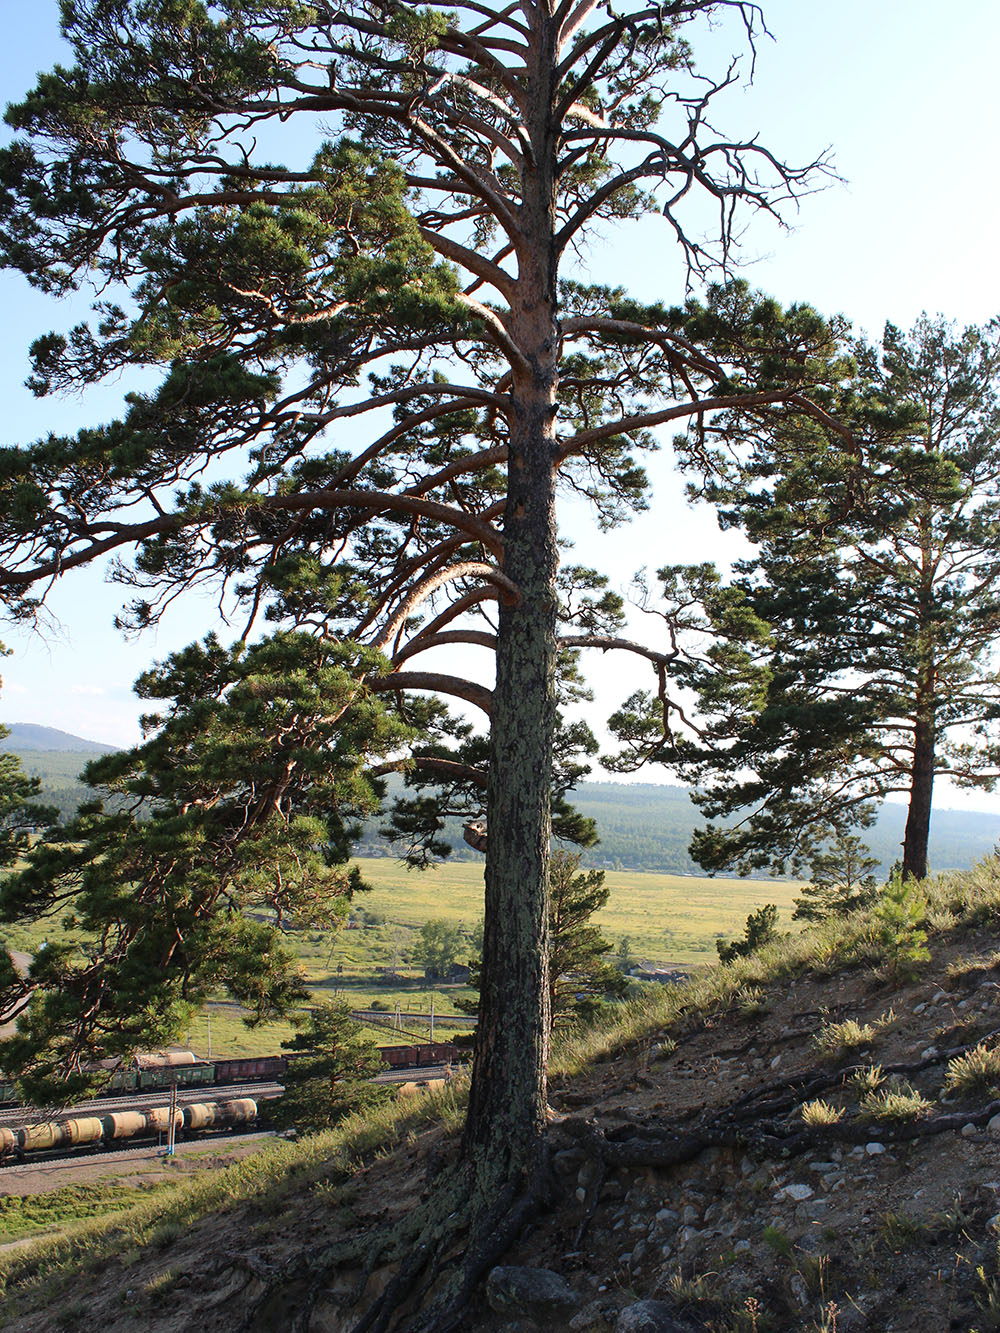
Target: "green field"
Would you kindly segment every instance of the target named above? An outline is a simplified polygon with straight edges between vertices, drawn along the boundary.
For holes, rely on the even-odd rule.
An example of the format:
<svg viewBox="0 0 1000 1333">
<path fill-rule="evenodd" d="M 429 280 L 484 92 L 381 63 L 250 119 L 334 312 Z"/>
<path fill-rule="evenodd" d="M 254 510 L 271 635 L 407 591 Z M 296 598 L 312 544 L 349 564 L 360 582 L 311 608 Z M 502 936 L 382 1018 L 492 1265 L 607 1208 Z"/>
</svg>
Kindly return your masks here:
<svg viewBox="0 0 1000 1333">
<path fill-rule="evenodd" d="M 694 877 L 607 870 L 605 884 L 612 890 L 607 907 L 594 918 L 616 947 L 623 936 L 629 937 L 632 953 L 645 962 L 658 966 L 701 964 L 715 958 L 715 937 L 741 935 L 748 913 L 769 902 L 777 904 L 784 927 L 789 927 L 793 899 L 800 889 L 797 882 Z M 429 918 L 439 917 L 471 927 L 483 914 L 483 862 L 445 864 L 423 872 L 409 871 L 393 859 L 370 858 L 356 862 L 373 891 L 355 900 L 361 908 L 406 927 L 418 927 Z M 334 945 L 334 961 L 350 956 L 355 943 L 349 931 Z"/>
<path fill-rule="evenodd" d="M 390 858 L 365 858 L 357 862 L 372 891 L 356 896 L 347 925 L 337 933 L 309 930 L 291 932 L 290 942 L 300 959 L 314 997 L 344 996 L 354 1009 L 382 1008 L 390 1018 L 395 1008 L 428 1015 L 433 1001 L 435 1015 L 456 1014 L 455 999 L 473 996 L 468 986 L 428 986 L 410 957 L 419 929 L 428 919 L 443 918 L 466 928 L 469 951 L 458 959 L 464 962 L 474 951 L 471 934 L 483 911 L 483 862 L 446 863 L 423 872 L 412 871 Z M 612 892 L 607 906 L 595 919 L 615 948 L 627 937 L 632 957 L 652 967 L 689 967 L 715 960 L 715 938 L 741 936 L 748 913 L 771 901 L 779 906 L 782 924 L 788 929 L 797 884 L 762 880 L 713 879 L 634 872 L 607 871 L 606 883 Z M 234 1056 L 277 1052 L 293 1030 L 285 1021 L 247 1029 L 235 1004 L 219 1000 L 193 1022 L 185 1040 L 199 1055 Z M 57 939 L 61 933 L 53 922 L 5 930 L 5 944 L 32 954 L 44 938 Z M 428 1023 L 402 1019 L 403 1029 L 427 1037 Z M 374 1039 L 387 1043 L 394 1038 L 384 1031 Z"/>
</svg>

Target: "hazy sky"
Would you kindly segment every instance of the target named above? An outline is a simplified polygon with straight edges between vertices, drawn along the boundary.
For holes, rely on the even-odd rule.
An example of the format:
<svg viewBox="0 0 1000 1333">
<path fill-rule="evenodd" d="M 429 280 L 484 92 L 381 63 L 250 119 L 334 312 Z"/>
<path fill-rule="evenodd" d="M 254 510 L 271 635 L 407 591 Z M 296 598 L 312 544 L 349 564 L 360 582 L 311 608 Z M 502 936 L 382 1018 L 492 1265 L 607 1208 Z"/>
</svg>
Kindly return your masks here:
<svg viewBox="0 0 1000 1333">
<path fill-rule="evenodd" d="M 745 240 L 748 279 L 785 301 L 808 301 L 826 313 L 842 313 L 876 337 L 887 317 L 906 327 L 923 310 L 942 313 L 960 323 L 982 323 L 1000 311 L 996 250 L 999 193 L 995 143 L 1000 109 L 995 63 L 1000 44 L 1000 6 L 993 0 L 956 0 L 945 15 L 936 0 L 843 0 L 835 6 L 778 0 L 763 6 L 774 39 L 760 42 L 754 87 L 733 89 L 714 117 L 717 125 L 736 136 L 754 133 L 789 162 L 812 160 L 829 146 L 843 181 L 804 199 L 788 234 L 768 225 L 753 226 Z M 51 601 L 61 625 L 41 639 L 3 630 L 14 656 L 5 663 L 0 717 L 53 725 L 93 739 L 125 744 L 136 739 L 138 707 L 130 683 L 149 662 L 205 631 L 215 617 L 211 601 L 185 605 L 154 634 L 125 645 L 110 625 L 122 592 L 92 571 L 66 579 Z M 80 301 L 57 303 L 31 292 L 19 277 L 0 274 L 0 385 L 5 443 L 17 443 L 105 419 L 116 411 L 123 385 L 110 384 L 83 399 L 35 401 L 23 386 L 30 339 L 50 329 L 64 329 L 85 313 Z M 607 567 L 623 582 L 634 567 L 724 556 L 727 548 L 710 515 L 687 510 L 665 450 L 651 469 L 656 483 L 652 512 L 596 548 L 576 516 L 570 522 L 587 544 L 578 557 Z M 621 227 L 590 247 L 582 276 L 623 285 L 643 298 L 675 300 L 683 294 L 682 274 L 665 223 L 654 218 Z M 31 6 L 9 6 L 0 54 L 0 100 L 15 100 L 32 85 L 34 73 L 61 58 L 56 0 L 39 0 Z M 699 64 L 715 73 L 736 46 L 731 29 L 708 32 L 689 26 Z M 597 673 L 607 712 L 623 694 L 607 661 Z M 1000 801 L 979 796 L 970 805 L 1000 810 Z"/>
</svg>

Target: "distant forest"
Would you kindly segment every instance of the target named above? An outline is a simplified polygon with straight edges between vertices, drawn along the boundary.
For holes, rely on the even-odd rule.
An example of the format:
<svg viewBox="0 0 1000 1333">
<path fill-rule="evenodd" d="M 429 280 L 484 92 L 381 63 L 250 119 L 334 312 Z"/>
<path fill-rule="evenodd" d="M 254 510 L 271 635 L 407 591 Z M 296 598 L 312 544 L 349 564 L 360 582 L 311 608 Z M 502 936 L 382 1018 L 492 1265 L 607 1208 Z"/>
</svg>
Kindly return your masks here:
<svg viewBox="0 0 1000 1333">
<path fill-rule="evenodd" d="M 672 874 L 704 874 L 687 854 L 688 843 L 699 818 L 685 787 L 676 786 L 584 782 L 571 798 L 581 812 L 595 819 L 602 842 L 584 855 L 584 863 L 595 867 Z M 25 771 L 42 779 L 45 800 L 66 817 L 95 793 L 79 781 L 78 775 L 87 761 L 112 749 L 46 728 L 16 723 L 1 747 L 20 755 Z M 932 870 L 964 868 L 992 852 L 1000 839 L 1000 815 L 938 809 L 931 826 L 930 859 Z M 886 875 L 899 857 L 905 816 L 904 806 L 887 804 L 865 839 Z M 373 856 L 394 856 L 393 846 L 379 836 L 380 818 L 365 826 L 358 852 Z M 464 842 L 459 820 L 448 822 L 443 838 L 452 845 L 454 858 L 473 860 L 479 856 Z"/>
</svg>

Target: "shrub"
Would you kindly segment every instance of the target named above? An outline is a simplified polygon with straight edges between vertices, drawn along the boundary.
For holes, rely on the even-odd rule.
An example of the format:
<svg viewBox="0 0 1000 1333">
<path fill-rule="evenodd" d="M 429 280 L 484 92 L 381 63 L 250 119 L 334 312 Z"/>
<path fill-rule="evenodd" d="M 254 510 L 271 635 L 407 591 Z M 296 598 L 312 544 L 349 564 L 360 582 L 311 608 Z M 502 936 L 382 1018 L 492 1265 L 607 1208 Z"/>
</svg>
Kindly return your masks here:
<svg viewBox="0 0 1000 1333">
<path fill-rule="evenodd" d="M 967 1097 L 981 1092 L 996 1091 L 1000 1086 L 1000 1049 L 990 1049 L 981 1043 L 965 1054 L 951 1059 L 947 1067 L 945 1082 L 946 1088 L 960 1096 Z"/>
<path fill-rule="evenodd" d="M 817 1099 L 802 1105 L 801 1110 L 802 1120 L 811 1127 L 820 1127 L 832 1125 L 840 1121 L 845 1113 L 844 1108 L 836 1108 L 821 1099 Z"/>
<path fill-rule="evenodd" d="M 917 1091 L 904 1082 L 869 1094 L 862 1099 L 860 1106 L 861 1113 L 869 1119 L 885 1122 L 896 1122 L 916 1119 L 925 1114 L 931 1109 L 932 1104 Z"/>
</svg>

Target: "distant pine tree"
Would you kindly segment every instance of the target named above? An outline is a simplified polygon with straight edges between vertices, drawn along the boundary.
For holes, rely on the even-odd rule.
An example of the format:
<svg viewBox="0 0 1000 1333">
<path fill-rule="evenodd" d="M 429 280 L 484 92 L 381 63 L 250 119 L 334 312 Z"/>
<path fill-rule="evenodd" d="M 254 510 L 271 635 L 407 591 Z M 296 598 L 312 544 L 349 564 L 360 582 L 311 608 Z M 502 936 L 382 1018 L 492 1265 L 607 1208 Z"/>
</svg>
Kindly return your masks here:
<svg viewBox="0 0 1000 1333">
<path fill-rule="evenodd" d="M 877 881 L 872 873 L 879 865 L 878 858 L 871 856 L 867 847 L 857 835 L 841 833 L 827 850 L 818 853 L 813 857 L 811 879 L 796 899 L 793 920 L 818 921 L 834 915 L 844 915 L 873 902 L 877 892 Z"/>
</svg>

